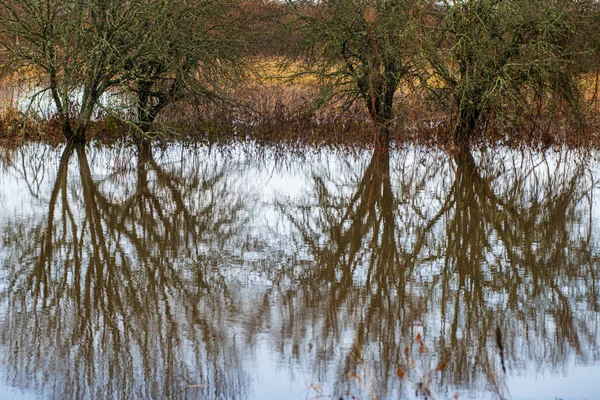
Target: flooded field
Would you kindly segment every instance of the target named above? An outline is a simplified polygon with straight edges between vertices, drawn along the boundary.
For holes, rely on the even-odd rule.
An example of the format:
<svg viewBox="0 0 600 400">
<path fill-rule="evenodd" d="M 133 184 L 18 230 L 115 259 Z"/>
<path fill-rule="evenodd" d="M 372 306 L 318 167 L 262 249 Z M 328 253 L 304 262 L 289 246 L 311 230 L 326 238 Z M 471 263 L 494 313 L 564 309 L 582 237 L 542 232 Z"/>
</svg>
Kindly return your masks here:
<svg viewBox="0 0 600 400">
<path fill-rule="evenodd" d="M 453 154 L 424 148 L 348 151 L 314 148 L 275 151 L 247 143 L 228 147 L 188 146 L 51 147 L 31 143 L 14 150 L 0 149 L 0 397 L 59 399 L 178 399 L 395 399 L 432 398 L 595 399 L 600 391 L 600 184 L 600 156 L 565 150 L 521 151 L 500 148 Z"/>
</svg>

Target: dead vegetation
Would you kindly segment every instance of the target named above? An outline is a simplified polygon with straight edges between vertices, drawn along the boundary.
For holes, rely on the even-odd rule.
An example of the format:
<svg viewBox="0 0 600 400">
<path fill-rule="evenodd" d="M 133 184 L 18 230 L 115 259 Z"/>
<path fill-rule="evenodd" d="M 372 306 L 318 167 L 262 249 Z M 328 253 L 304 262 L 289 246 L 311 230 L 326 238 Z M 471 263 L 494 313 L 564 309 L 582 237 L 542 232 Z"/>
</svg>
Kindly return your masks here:
<svg viewBox="0 0 600 400">
<path fill-rule="evenodd" d="M 401 384 L 397 386 L 404 395 L 399 398 L 413 398 L 427 400 L 436 400 L 449 399 L 458 400 L 462 398 L 458 390 L 452 389 L 449 393 L 444 383 L 444 377 L 447 368 L 451 368 L 450 356 L 444 357 L 430 354 L 422 335 L 417 332 L 414 342 L 404 347 L 403 356 L 395 371 L 395 377 Z M 345 376 L 345 387 L 340 394 L 328 394 L 327 389 L 317 383 L 307 384 L 307 399 L 323 399 L 356 400 L 360 399 L 377 400 L 390 397 L 391 393 L 382 393 L 377 383 L 373 369 L 378 366 L 374 360 L 369 362 L 366 358 L 360 343 L 355 343 L 352 352 L 353 367 Z M 485 382 L 481 382 L 494 400 L 505 400 L 509 398 L 506 382 L 506 371 L 503 350 L 499 345 L 497 359 L 488 359 L 474 360 L 485 372 Z M 498 327 L 496 334 L 500 331 Z"/>
<path fill-rule="evenodd" d="M 319 104 L 320 88 L 318 80 L 314 76 L 298 74 L 299 68 L 296 64 L 287 65 L 280 57 L 250 61 L 254 66 L 253 73 L 247 80 L 229 88 L 222 102 L 198 100 L 173 104 L 164 110 L 146 136 L 164 141 L 178 140 L 227 142 L 241 140 L 251 140 L 265 144 L 293 144 L 347 146 L 372 146 L 382 129 L 372 123 L 370 115 L 360 102 L 349 103 L 342 101 Z M 562 145 L 570 147 L 600 148 L 600 93 L 599 74 L 587 74 L 580 82 L 589 106 L 587 123 L 582 125 L 573 120 L 567 109 L 556 106 L 548 108 L 541 103 L 534 113 L 522 114 L 519 121 L 491 117 L 470 139 L 472 144 L 547 146 Z M 400 144 L 409 143 L 430 146 L 454 146 L 455 111 L 444 107 L 430 98 L 428 93 L 417 86 L 406 84 L 395 94 L 403 100 L 395 102 L 394 118 L 385 128 L 392 142 Z M 0 143 L 7 145 L 29 140 L 57 143 L 65 141 L 58 115 L 42 115 L 38 112 L 21 110 L 13 88 L 4 85 L 3 106 L 0 115 Z M 98 117 L 90 123 L 88 135 L 91 140 L 106 142 L 130 139 L 140 132 L 128 115 L 98 113 Z M 516 112 L 507 110 L 506 115 Z"/>
</svg>

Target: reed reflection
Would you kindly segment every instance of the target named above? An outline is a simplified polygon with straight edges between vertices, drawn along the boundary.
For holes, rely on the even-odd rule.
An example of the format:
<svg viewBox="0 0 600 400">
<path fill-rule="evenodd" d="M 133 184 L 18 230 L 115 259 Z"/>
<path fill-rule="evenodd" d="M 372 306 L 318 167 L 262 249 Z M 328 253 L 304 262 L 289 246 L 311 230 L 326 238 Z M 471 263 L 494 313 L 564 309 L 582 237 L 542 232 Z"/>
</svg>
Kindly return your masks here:
<svg viewBox="0 0 600 400">
<path fill-rule="evenodd" d="M 331 370 L 335 368 L 336 396 L 366 389 L 354 376 L 363 359 L 372 364 L 370 372 L 384 396 L 414 393 L 413 386 L 404 384 L 396 375 L 396 366 L 405 364 L 404 347 L 413 345 L 416 334 L 424 334 L 430 356 L 424 370 L 433 369 L 440 361 L 448 362 L 443 372 L 435 373 L 437 389 L 451 396 L 455 390 L 476 393 L 487 390 L 502 371 L 496 329 L 500 330 L 505 363 L 511 368 L 563 368 L 575 356 L 581 364 L 598 361 L 598 283 L 597 228 L 594 224 L 592 194 L 598 183 L 581 160 L 564 160 L 561 155 L 515 153 L 481 154 L 479 159 L 464 151 L 454 155 L 422 153 L 413 149 L 402 151 L 391 164 L 389 152 L 376 149 L 361 178 L 354 180 L 351 173 L 327 170 L 314 174 L 312 190 L 299 205 L 292 199 L 279 202 L 280 209 L 294 225 L 316 262 L 297 277 L 295 289 L 281 313 L 287 327 L 281 342 L 293 341 L 292 349 L 309 349 L 317 337 L 323 357 L 304 356 L 300 350 L 288 355 L 311 365 L 320 382 L 331 382 Z M 344 357 L 335 358 L 340 343 L 346 343 Z M 309 330 L 313 335 L 299 334 Z"/>
<path fill-rule="evenodd" d="M 4 272 L 9 282 L 1 292 L 7 310 L 2 322 L 1 339 L 7 350 L 5 363 L 10 384 L 23 388 L 32 388 L 50 398 L 118 398 L 243 397 L 248 389 L 248 362 L 243 362 L 248 346 L 231 337 L 231 328 L 221 308 L 224 303 L 234 308 L 241 301 L 232 295 L 217 264 L 225 263 L 233 244 L 231 238 L 244 228 L 252 196 L 231 192 L 226 175 L 227 165 L 193 163 L 186 166 L 172 167 L 159 165 L 149 146 L 140 146 L 133 176 L 116 171 L 103 180 L 95 180 L 84 148 L 69 146 L 64 149 L 49 200 L 45 219 L 16 232 L 8 246 Z M 202 386 L 185 389 L 189 384 Z"/>
</svg>

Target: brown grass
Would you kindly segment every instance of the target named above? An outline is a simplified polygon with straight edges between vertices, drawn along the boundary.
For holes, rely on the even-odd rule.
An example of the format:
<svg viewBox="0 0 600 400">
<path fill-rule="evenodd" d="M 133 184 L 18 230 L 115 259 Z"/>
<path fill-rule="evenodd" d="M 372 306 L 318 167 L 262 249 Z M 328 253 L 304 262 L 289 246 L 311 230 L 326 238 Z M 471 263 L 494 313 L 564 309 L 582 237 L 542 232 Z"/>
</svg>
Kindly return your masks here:
<svg viewBox="0 0 600 400">
<path fill-rule="evenodd" d="M 43 118 L 21 112 L 12 107 L 9 107 L 4 109 L 0 116 L 0 145 L 7 146 L 12 146 L 17 145 L 25 141 L 37 141 L 52 144 L 56 144 L 64 142 L 65 138 L 61 130 L 61 125 L 57 116 L 52 116 L 48 118 Z M 116 118 L 106 117 L 91 123 L 88 135 L 90 139 L 102 142 L 110 142 L 132 136 L 133 130 L 134 129 Z"/>
<path fill-rule="evenodd" d="M 285 65 L 279 58 L 251 60 L 254 70 L 245 82 L 227 90 L 227 104 L 201 103 L 182 103 L 173 105 L 162 114 L 149 136 L 163 140 L 205 140 L 225 142 L 250 139 L 263 144 L 294 144 L 349 146 L 373 146 L 380 130 L 373 125 L 362 103 L 358 101 L 348 106 L 342 100 L 317 109 L 314 102 L 319 92 L 318 82 L 313 75 L 296 76 L 300 68 L 297 64 Z M 518 123 L 512 124 L 505 119 L 492 117 L 472 138 L 474 145 L 504 144 L 511 146 L 544 146 L 565 145 L 571 147 L 585 147 L 600 148 L 600 74 L 590 74 L 582 79 L 582 88 L 590 107 L 585 126 L 575 124 L 567 112 L 560 109 L 541 110 L 535 115 L 524 115 Z M 454 111 L 432 103 L 425 93 L 415 86 L 405 85 L 399 90 L 395 119 L 388 127 L 392 141 L 402 145 L 408 143 L 429 146 L 453 146 Z M 4 99 L 4 110 L 0 115 L 0 143 L 18 143 L 24 140 L 59 142 L 64 140 L 56 116 L 44 118 L 33 115 L 26 115 L 16 110 L 12 100 Z M 130 138 L 136 130 L 132 125 L 113 117 L 105 117 L 92 123 L 88 136 L 91 140 L 110 141 Z"/>
</svg>

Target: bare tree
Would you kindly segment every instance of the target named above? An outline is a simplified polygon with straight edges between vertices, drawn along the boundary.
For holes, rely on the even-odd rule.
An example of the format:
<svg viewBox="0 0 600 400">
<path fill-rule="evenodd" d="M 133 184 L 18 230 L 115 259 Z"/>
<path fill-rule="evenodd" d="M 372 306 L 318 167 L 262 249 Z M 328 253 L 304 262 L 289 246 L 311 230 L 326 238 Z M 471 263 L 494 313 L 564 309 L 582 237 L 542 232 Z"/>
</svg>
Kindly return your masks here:
<svg viewBox="0 0 600 400">
<path fill-rule="evenodd" d="M 0 0 L 0 44 L 5 72 L 15 72 L 23 76 L 34 77 L 32 84 L 41 88 L 37 95 L 50 92 L 64 134 L 69 141 L 84 142 L 88 127 L 101 97 L 113 88 L 126 89 L 136 96 L 137 122 L 142 131 L 147 131 L 159 112 L 168 105 L 188 95 L 217 98 L 221 81 L 241 71 L 241 50 L 244 42 L 241 28 L 244 15 L 238 8 L 239 0 L 214 2 L 206 0 L 191 2 L 186 1 L 100 0 L 89 1 L 69 0 L 59 2 L 52 0 Z"/>
<path fill-rule="evenodd" d="M 216 101 L 224 101 L 226 97 L 223 90 L 224 84 L 233 82 L 237 79 L 241 79 L 244 69 L 243 52 L 247 34 L 244 30 L 246 16 L 243 12 L 243 7 L 239 0 L 214 1 L 204 0 L 192 2 L 184 1 L 153 2 L 147 7 L 143 19 L 143 27 L 146 34 L 152 37 L 152 46 L 145 52 L 136 53 L 134 57 L 130 57 L 124 65 L 122 82 L 124 87 L 135 95 L 137 123 L 143 133 L 148 132 L 159 113 L 169 105 L 185 98 Z"/>
<path fill-rule="evenodd" d="M 153 45 L 144 33 L 140 17 L 144 13 L 145 2 L 137 0 L 124 1 L 114 0 L 81 1 L 69 0 L 59 2 L 51 0 L 25 0 L 17 2 L 12 0 L 1 0 L 0 5 L 0 45 L 6 59 L 5 66 L 8 70 L 35 77 L 35 84 L 43 88 L 38 94 L 50 91 L 64 134 L 68 140 L 76 142 L 85 141 L 85 135 L 99 98 L 112 87 L 120 83 L 120 75 L 126 62 L 138 54 L 142 54 Z"/>
<path fill-rule="evenodd" d="M 294 21 L 300 29 L 303 42 L 303 54 L 314 62 L 307 65 L 307 72 L 316 74 L 324 84 L 323 101 L 343 97 L 350 102 L 362 98 L 371 117 L 378 124 L 388 124 L 394 117 L 394 97 L 401 84 L 410 78 L 414 65 L 416 36 L 421 8 L 418 1 L 396 0 L 360 0 L 356 1 L 334 0 L 327 0 L 316 2 L 308 0 L 287 0 L 298 19 Z"/>
<path fill-rule="evenodd" d="M 545 0 L 541 2 L 533 2 L 525 0 L 463 0 L 438 2 L 430 8 L 428 21 L 421 39 L 423 46 L 423 56 L 428 60 L 430 67 L 422 70 L 424 82 L 445 102 L 447 98 L 454 105 L 457 115 L 455 135 L 457 141 L 465 141 L 480 123 L 496 114 L 515 119 L 533 110 L 535 105 L 555 101 L 568 106 L 576 115 L 580 114 L 583 97 L 579 88 L 577 65 L 582 56 L 592 56 L 594 44 L 581 40 L 593 25 L 593 3 L 586 1 L 565 1 Z"/>
</svg>

